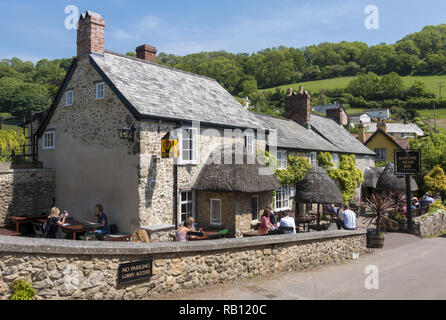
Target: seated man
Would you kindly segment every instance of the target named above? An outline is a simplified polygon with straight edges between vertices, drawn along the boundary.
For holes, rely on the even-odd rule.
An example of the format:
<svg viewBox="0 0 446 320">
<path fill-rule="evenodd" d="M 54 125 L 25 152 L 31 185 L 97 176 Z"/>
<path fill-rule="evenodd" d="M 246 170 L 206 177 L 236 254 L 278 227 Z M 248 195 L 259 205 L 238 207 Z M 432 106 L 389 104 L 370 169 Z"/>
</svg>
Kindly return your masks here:
<svg viewBox="0 0 446 320">
<path fill-rule="evenodd" d="M 108 234 L 109 234 L 109 230 L 108 221 L 106 214 L 103 211 L 103 206 L 100 204 L 99 204 L 95 206 L 95 215 L 97 218 L 98 223 L 101 224 L 101 228 L 95 230 L 95 232 L 97 235 L 104 236 Z"/>
<path fill-rule="evenodd" d="M 280 227 L 292 227 L 293 229 L 293 231 L 287 231 L 289 230 L 284 231 L 284 234 L 296 234 L 296 228 L 295 221 L 292 217 L 288 216 L 288 213 L 284 212 L 282 213 L 282 217 L 280 220 Z"/>
<path fill-rule="evenodd" d="M 356 215 L 353 211 L 349 210 L 349 206 L 347 205 L 343 205 L 343 209 L 342 213 L 340 213 L 337 223 L 338 230 L 341 230 L 342 228 L 346 230 L 355 230 L 357 229 L 356 222 Z"/>
</svg>

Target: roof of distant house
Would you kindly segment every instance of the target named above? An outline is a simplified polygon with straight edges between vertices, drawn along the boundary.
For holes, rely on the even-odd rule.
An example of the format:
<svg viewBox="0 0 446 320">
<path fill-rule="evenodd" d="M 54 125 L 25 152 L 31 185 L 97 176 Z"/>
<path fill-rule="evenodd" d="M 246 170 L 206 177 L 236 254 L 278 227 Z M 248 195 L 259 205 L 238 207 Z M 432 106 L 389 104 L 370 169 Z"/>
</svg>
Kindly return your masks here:
<svg viewBox="0 0 446 320">
<path fill-rule="evenodd" d="M 412 124 L 390 123 L 386 123 L 388 133 L 415 133 L 419 136 L 423 136 L 424 134 L 423 130 L 421 130 L 418 126 L 418 125 L 412 123 Z M 364 126 L 368 129 L 365 131 L 370 132 L 376 132 L 377 124 L 377 123 L 372 122 L 370 123 L 364 123 Z"/>
</svg>

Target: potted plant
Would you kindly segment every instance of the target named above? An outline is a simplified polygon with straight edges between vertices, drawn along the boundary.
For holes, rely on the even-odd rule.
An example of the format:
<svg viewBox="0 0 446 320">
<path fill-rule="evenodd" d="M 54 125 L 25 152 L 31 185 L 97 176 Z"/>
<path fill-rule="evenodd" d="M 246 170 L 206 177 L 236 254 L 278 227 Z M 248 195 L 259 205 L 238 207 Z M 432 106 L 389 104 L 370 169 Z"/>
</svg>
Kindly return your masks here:
<svg viewBox="0 0 446 320">
<path fill-rule="evenodd" d="M 389 198 L 384 196 L 380 194 L 371 194 L 368 199 L 368 202 L 372 211 L 372 215 L 369 219 L 369 225 L 375 221 L 376 229 L 374 233 L 368 233 L 368 246 L 372 248 L 382 248 L 384 244 L 384 232 L 381 231 L 381 226 L 391 223 L 389 221 L 388 214 L 393 210 L 393 206 L 392 202 Z"/>
</svg>

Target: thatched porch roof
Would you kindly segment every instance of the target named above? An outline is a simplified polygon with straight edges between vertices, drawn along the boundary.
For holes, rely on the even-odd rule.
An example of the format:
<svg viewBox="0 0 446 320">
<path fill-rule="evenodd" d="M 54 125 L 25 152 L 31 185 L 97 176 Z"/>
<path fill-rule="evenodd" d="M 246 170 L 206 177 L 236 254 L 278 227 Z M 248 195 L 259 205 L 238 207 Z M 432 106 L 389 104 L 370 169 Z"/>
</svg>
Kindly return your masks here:
<svg viewBox="0 0 446 320">
<path fill-rule="evenodd" d="M 274 190 L 280 188 L 281 185 L 271 170 L 252 156 L 254 164 L 248 164 L 248 156 L 245 152 L 243 155 L 243 162 L 240 164 L 236 164 L 236 158 L 235 153 L 230 150 L 221 149 L 214 152 L 203 167 L 192 189 L 196 191 L 219 192 L 234 192 L 255 193 Z M 224 164 L 225 152 L 232 152 L 232 162 L 229 164 Z M 260 174 L 258 170 L 262 169 L 268 174 Z"/>
<path fill-rule="evenodd" d="M 331 179 L 323 168 L 314 165 L 309 171 L 297 188 L 296 195 L 296 201 L 303 203 L 336 204 L 344 202 L 342 194 L 340 189 L 333 179 Z"/>
<path fill-rule="evenodd" d="M 404 176 L 398 177 L 394 172 L 394 164 L 390 162 L 385 168 L 383 172 L 380 176 L 376 185 L 376 189 L 381 190 L 394 190 L 405 191 L 406 189 L 405 179 Z M 411 177 L 411 191 L 417 191 L 418 187 L 416 181 Z"/>
<path fill-rule="evenodd" d="M 377 183 L 380 177 L 384 170 L 384 167 L 373 167 L 371 168 L 366 168 L 364 172 L 364 180 L 362 184 L 363 189 L 364 188 L 376 188 Z"/>
</svg>

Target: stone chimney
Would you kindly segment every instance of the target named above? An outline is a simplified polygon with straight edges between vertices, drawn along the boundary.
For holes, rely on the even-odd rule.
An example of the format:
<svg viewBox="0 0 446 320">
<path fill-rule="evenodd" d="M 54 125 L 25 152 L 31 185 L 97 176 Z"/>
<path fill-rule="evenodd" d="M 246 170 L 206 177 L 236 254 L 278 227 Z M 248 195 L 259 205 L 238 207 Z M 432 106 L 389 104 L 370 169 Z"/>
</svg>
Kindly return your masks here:
<svg viewBox="0 0 446 320">
<path fill-rule="evenodd" d="M 365 142 L 365 127 L 361 120 L 358 125 L 358 140 L 362 143 L 364 144 Z"/>
<path fill-rule="evenodd" d="M 404 124 L 408 124 L 409 123 L 408 118 L 406 115 L 404 118 Z"/>
<path fill-rule="evenodd" d="M 91 53 L 104 54 L 105 35 L 105 21 L 100 14 L 91 11 L 87 11 L 81 15 L 78 22 L 77 37 L 77 55 L 78 59 L 86 57 Z"/>
<path fill-rule="evenodd" d="M 144 44 L 136 48 L 137 58 L 155 63 L 156 63 L 157 48 Z"/>
<path fill-rule="evenodd" d="M 382 121 L 378 122 L 377 125 L 377 129 L 381 129 L 383 132 L 387 134 L 387 127 L 385 122 L 384 121 L 383 119 Z"/>
<path fill-rule="evenodd" d="M 347 125 L 348 121 L 348 119 L 347 115 L 344 110 L 341 106 L 337 106 L 337 107 L 332 109 L 328 109 L 326 112 L 326 116 L 331 119 L 335 121 L 338 125 Z"/>
<path fill-rule="evenodd" d="M 310 94 L 306 91 L 300 85 L 298 93 L 293 92 L 292 88 L 289 88 L 287 96 L 285 96 L 285 108 L 286 118 L 294 120 L 308 129 L 312 128 L 310 122 L 311 112 L 311 98 Z"/>
</svg>

